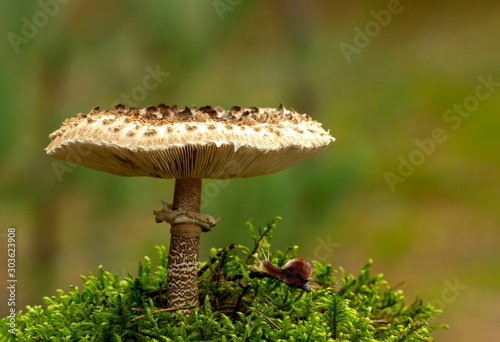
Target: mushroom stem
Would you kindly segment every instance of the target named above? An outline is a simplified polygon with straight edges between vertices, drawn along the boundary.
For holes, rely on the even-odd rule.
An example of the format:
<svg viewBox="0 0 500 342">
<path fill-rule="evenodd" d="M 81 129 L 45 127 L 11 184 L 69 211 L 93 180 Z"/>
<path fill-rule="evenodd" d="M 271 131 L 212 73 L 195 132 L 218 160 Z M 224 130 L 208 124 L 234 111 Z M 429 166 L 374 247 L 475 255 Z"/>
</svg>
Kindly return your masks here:
<svg viewBox="0 0 500 342">
<path fill-rule="evenodd" d="M 198 272 L 199 250 L 199 237 L 202 230 L 201 226 L 195 223 L 171 224 L 171 238 L 168 262 L 167 289 L 167 303 L 168 307 L 179 307 L 183 306 L 187 303 L 197 306 L 199 305 L 198 294 Z M 174 194 L 173 207 L 174 210 L 185 210 L 199 213 L 200 209 L 202 179 L 176 179 Z"/>
</svg>

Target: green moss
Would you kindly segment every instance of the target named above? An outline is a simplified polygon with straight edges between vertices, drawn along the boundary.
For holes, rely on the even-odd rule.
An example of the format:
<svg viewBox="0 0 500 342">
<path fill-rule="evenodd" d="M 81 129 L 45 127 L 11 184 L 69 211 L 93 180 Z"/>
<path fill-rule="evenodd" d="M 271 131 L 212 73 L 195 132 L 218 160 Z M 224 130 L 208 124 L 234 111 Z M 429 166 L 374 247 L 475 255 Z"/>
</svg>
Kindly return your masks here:
<svg viewBox="0 0 500 342">
<path fill-rule="evenodd" d="M 371 260 L 362 268 L 358 276 L 349 275 L 342 269 L 338 272 L 327 264 L 315 262 L 311 292 L 292 288 L 274 278 L 262 278 L 253 276 L 262 256 L 260 250 L 268 248 L 278 217 L 265 227 L 255 230 L 251 223 L 246 223 L 254 244 L 251 248 L 233 245 L 220 249 L 213 249 L 209 260 L 200 264 L 200 309 L 190 309 L 190 315 L 169 311 L 164 306 L 164 292 L 166 275 L 167 255 L 165 247 L 156 247 L 159 259 L 155 270 L 148 256 L 140 263 L 137 278 L 130 275 L 122 280 L 116 275 L 99 268 L 95 275 L 82 276 L 83 285 L 81 292 L 75 285 L 66 293 L 58 289 L 58 296 L 45 299 L 46 306 L 27 307 L 25 313 L 17 313 L 15 335 L 9 333 L 8 321 L 3 318 L 0 330 L 3 341 L 234 341 L 433 341 L 429 336 L 430 331 L 441 327 L 431 327 L 426 323 L 439 311 L 417 299 L 410 305 L 406 305 L 402 290 L 392 290 L 381 275 L 370 275 Z M 296 256 L 297 246 L 283 251 L 276 251 L 269 257 L 277 266 Z"/>
</svg>

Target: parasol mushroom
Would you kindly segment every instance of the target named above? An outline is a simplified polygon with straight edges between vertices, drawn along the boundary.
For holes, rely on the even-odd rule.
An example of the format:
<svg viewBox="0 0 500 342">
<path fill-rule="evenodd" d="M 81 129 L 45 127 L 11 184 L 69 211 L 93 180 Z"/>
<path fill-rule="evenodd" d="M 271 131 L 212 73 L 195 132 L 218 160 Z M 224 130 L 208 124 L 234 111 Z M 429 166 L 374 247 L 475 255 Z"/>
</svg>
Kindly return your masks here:
<svg viewBox="0 0 500 342">
<path fill-rule="evenodd" d="M 76 163 L 83 166 L 121 176 L 145 176 L 176 180 L 172 206 L 164 203 L 162 209 L 154 212 L 157 223 L 163 221 L 171 224 L 171 237 L 168 264 L 167 289 L 167 306 L 172 307 L 181 307 L 188 303 L 198 307 L 198 285 L 197 276 L 200 233 L 211 229 L 218 221 L 208 215 L 199 214 L 202 178 L 217 179 L 260 176 L 283 170 L 326 146 L 334 140 L 318 123 L 305 114 L 299 114 L 292 109 L 288 110 L 281 105 L 276 108 L 243 108 L 235 106 L 228 110 L 218 107 L 205 106 L 181 109 L 161 104 L 140 109 L 118 105 L 111 111 L 95 108 L 87 114 L 80 113 L 74 118 L 66 119 L 60 128 L 49 136 L 51 141 L 46 150 L 51 157 Z"/>
</svg>

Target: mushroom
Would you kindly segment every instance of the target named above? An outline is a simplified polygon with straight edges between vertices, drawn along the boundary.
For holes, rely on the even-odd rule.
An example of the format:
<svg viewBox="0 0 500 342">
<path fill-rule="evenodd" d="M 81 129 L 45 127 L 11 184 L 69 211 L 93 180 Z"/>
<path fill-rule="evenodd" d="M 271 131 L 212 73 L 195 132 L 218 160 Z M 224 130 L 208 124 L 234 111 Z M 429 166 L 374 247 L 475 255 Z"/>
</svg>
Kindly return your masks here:
<svg viewBox="0 0 500 342">
<path fill-rule="evenodd" d="M 198 282 L 197 277 L 200 233 L 211 229 L 218 221 L 208 215 L 200 214 L 202 178 L 217 179 L 260 176 L 283 170 L 326 146 L 335 139 L 307 114 L 299 114 L 292 109 L 288 110 L 281 105 L 277 108 L 243 108 L 236 106 L 228 110 L 218 107 L 204 106 L 181 109 L 163 104 L 140 109 L 119 104 L 112 110 L 102 110 L 96 107 L 87 114 L 80 113 L 74 118 L 66 119 L 60 128 L 49 136 L 51 141 L 46 150 L 52 157 L 120 176 L 146 176 L 176 180 L 172 205 L 164 203 L 162 209 L 154 212 L 157 223 L 163 221 L 171 224 L 171 236 L 168 263 L 167 290 L 167 307 L 183 307 L 188 303 L 198 307 Z"/>
</svg>

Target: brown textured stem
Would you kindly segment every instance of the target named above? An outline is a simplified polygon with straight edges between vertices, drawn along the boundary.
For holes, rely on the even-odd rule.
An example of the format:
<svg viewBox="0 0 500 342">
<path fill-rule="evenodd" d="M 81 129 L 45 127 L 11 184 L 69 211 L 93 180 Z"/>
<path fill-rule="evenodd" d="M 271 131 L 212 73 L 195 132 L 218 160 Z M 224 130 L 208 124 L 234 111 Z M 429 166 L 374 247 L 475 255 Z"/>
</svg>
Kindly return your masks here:
<svg viewBox="0 0 500 342">
<path fill-rule="evenodd" d="M 167 303 L 168 307 L 179 307 L 184 306 L 189 303 L 195 306 L 199 306 L 198 295 L 198 277 L 199 245 L 199 236 L 203 228 L 195 223 L 171 224 L 171 238 L 168 263 L 167 288 Z M 202 179 L 177 179 L 175 185 L 173 207 L 174 210 L 185 210 L 199 213 L 200 209 Z"/>
</svg>

